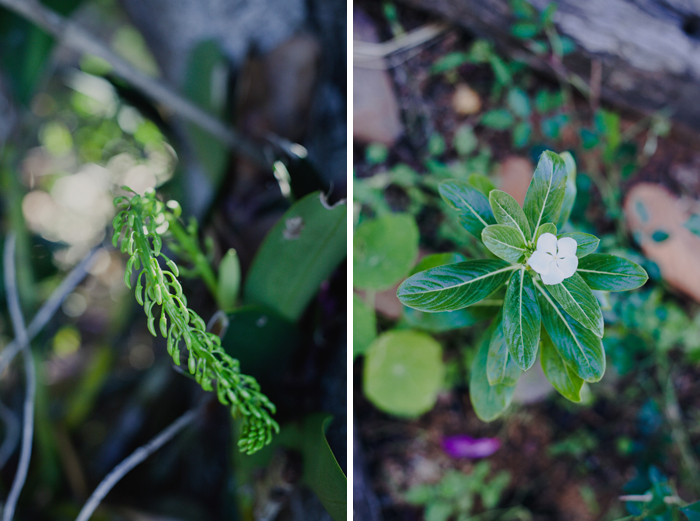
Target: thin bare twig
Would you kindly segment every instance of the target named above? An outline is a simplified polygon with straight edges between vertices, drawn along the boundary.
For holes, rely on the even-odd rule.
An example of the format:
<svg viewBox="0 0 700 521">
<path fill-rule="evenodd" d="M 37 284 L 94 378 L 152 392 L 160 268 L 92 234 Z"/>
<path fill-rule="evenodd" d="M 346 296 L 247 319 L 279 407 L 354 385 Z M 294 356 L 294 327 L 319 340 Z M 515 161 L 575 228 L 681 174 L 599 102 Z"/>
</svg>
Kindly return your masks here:
<svg viewBox="0 0 700 521">
<path fill-rule="evenodd" d="M 95 248 L 79 262 L 60 284 L 42 306 L 30 323 L 26 330 L 27 336 L 27 342 L 29 342 L 38 334 L 52 317 L 68 294 L 81 282 L 94 262 L 98 248 Z M 2 374 L 6 367 L 14 358 L 20 350 L 22 346 L 18 338 L 14 338 L 0 354 L 0 374 Z"/>
<path fill-rule="evenodd" d="M 5 284 L 8 306 L 16 337 L 23 355 L 26 375 L 26 394 L 24 404 L 24 411 L 21 452 L 17 471 L 3 511 L 3 521 L 12 521 L 18 499 L 26 479 L 31 456 L 34 422 L 34 408 L 36 388 L 36 377 L 33 357 L 28 346 L 29 341 L 22 314 L 17 286 L 15 263 L 15 254 L 16 236 L 13 232 L 8 235 L 5 241 L 4 252 L 4 268 Z"/>
<path fill-rule="evenodd" d="M 198 414 L 201 407 L 197 407 L 185 413 L 150 441 L 137 449 L 129 456 L 117 465 L 103 480 L 98 486 L 83 507 L 75 521 L 88 521 L 102 500 L 111 489 L 131 470 L 171 439 L 179 432 L 193 421 Z"/>
<path fill-rule="evenodd" d="M 85 30 L 78 24 L 61 16 L 43 5 L 38 0 L 0 0 L 0 5 L 5 7 L 40 27 L 55 37 L 65 45 L 79 52 L 95 55 L 107 61 L 112 67 L 114 72 L 154 101 L 167 107 L 175 114 L 202 128 L 231 149 L 247 156 L 261 165 L 269 166 L 262 149 L 213 116 L 209 114 L 162 82 L 152 78 L 136 69 L 128 62 L 109 49 L 105 44 Z"/>
</svg>

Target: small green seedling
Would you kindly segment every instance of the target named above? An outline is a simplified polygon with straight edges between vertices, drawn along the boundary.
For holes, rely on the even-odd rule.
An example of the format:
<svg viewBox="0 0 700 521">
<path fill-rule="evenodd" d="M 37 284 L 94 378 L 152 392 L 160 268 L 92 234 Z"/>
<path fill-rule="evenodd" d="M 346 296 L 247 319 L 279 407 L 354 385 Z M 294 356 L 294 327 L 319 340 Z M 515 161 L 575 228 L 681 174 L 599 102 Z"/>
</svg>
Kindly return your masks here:
<svg viewBox="0 0 700 521">
<path fill-rule="evenodd" d="M 602 340 L 604 325 L 601 307 L 593 291 L 623 291 L 641 287 L 648 278 L 646 271 L 634 262 L 614 255 L 594 253 L 600 240 L 594 236 L 579 232 L 562 232 L 566 227 L 576 196 L 576 168 L 572 155 L 547 151 L 541 155 L 522 208 L 511 195 L 496 189 L 483 193 L 467 182 L 456 180 L 445 181 L 439 185 L 440 194 L 450 207 L 459 213 L 463 228 L 482 241 L 493 257 L 444 265 L 414 274 L 400 285 L 396 295 L 405 306 L 429 313 L 456 311 L 475 304 L 496 293 L 502 294 L 502 308 L 482 341 L 472 369 L 470 384 L 471 399 L 478 417 L 486 421 L 494 420 L 507 408 L 512 398 L 514 387 L 521 373 L 534 365 L 538 352 L 545 375 L 556 389 L 569 400 L 579 402 L 584 382 L 598 382 L 605 372 L 605 354 Z"/>
<path fill-rule="evenodd" d="M 501 471 L 487 481 L 490 468 L 489 462 L 481 461 L 475 465 L 469 474 L 450 469 L 436 485 L 418 485 L 407 491 L 405 498 L 409 503 L 419 506 L 425 506 L 425 514 L 424 518 L 428 521 L 445 521 L 449 519 L 455 519 L 459 521 L 469 519 L 475 506 L 476 501 L 480 496 L 482 505 L 487 510 L 493 510 L 498 504 L 502 495 L 510 480 L 509 472 Z"/>
</svg>

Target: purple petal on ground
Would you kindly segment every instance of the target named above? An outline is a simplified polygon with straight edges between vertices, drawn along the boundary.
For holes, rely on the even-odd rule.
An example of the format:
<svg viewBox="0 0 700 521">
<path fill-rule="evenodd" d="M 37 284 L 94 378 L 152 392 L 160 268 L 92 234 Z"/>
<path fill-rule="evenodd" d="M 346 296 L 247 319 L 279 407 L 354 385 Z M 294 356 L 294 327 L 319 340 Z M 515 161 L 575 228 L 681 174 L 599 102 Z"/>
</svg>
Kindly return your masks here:
<svg viewBox="0 0 700 521">
<path fill-rule="evenodd" d="M 453 458 L 482 458 L 490 456 L 500 448 L 501 443 L 498 438 L 480 438 L 476 439 L 466 435 L 458 435 L 454 436 L 447 436 L 442 439 L 442 448 L 447 454 Z"/>
</svg>

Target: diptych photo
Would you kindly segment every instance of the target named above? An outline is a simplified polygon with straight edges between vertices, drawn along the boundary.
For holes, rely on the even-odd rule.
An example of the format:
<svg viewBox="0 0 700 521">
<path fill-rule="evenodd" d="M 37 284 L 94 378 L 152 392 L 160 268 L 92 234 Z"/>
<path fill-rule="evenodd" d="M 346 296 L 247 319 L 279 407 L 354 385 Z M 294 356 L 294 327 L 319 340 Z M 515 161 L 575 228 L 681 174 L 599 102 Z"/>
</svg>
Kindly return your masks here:
<svg viewBox="0 0 700 521">
<path fill-rule="evenodd" d="M 0 0 L 0 510 L 3 521 L 688 521 L 700 519 L 700 196 L 700 67 L 697 62 L 700 5 L 677 1 L 471 0 Z"/>
</svg>

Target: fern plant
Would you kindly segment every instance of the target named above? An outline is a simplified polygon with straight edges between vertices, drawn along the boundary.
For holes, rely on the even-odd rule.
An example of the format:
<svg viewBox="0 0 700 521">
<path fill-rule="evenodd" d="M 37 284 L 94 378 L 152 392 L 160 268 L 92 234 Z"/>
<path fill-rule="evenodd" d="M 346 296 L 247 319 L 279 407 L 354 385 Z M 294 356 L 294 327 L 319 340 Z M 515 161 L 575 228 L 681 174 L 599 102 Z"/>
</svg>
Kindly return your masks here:
<svg viewBox="0 0 700 521">
<path fill-rule="evenodd" d="M 279 432 L 279 426 L 271 416 L 276 408 L 261 391 L 256 379 L 240 372 L 239 362 L 224 351 L 218 336 L 207 331 L 204 320 L 189 308 L 178 279 L 179 271 L 177 265 L 162 252 L 163 236 L 168 230 L 170 221 L 179 217 L 180 207 L 174 200 L 164 203 L 157 198 L 154 190 L 149 190 L 142 197 L 126 187 L 122 187 L 134 195 L 116 197 L 114 203 L 118 211 L 113 221 L 114 232 L 113 243 L 115 248 L 121 239 L 121 251 L 129 255 L 125 275 L 125 284 L 131 289 L 132 273 L 137 272 L 135 283 L 135 297 L 146 313 L 148 328 L 152 335 L 157 336 L 156 319 L 161 335 L 167 339 L 167 349 L 175 364 L 180 365 L 183 342 L 186 350 L 187 368 L 205 391 L 216 391 L 219 401 L 230 408 L 233 417 L 243 421 L 238 447 L 249 455 L 270 442 L 273 434 Z M 158 306 L 161 312 L 157 318 Z"/>
<path fill-rule="evenodd" d="M 584 382 L 598 382 L 605 372 L 605 355 L 602 341 L 604 326 L 602 310 L 594 291 L 623 291 L 638 288 L 648 280 L 647 271 L 630 260 L 608 254 L 594 253 L 600 241 L 593 235 L 567 230 L 569 217 L 576 197 L 576 167 L 572 156 L 548 151 L 541 154 L 522 208 L 512 196 L 500 190 L 480 188 L 459 180 L 444 181 L 438 189 L 445 202 L 459 213 L 463 228 L 482 241 L 491 258 L 447 264 L 414 274 L 401 284 L 397 292 L 400 302 L 412 308 L 429 313 L 450 312 L 477 304 L 507 285 L 502 298 L 490 299 L 501 308 L 481 344 L 471 372 L 470 394 L 477 416 L 486 421 L 494 420 L 508 407 L 520 375 L 534 364 L 539 353 L 545 375 L 556 389 L 569 400 L 579 402 Z"/>
</svg>

